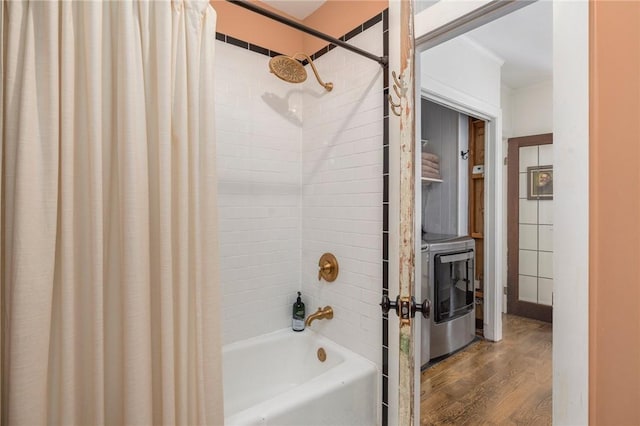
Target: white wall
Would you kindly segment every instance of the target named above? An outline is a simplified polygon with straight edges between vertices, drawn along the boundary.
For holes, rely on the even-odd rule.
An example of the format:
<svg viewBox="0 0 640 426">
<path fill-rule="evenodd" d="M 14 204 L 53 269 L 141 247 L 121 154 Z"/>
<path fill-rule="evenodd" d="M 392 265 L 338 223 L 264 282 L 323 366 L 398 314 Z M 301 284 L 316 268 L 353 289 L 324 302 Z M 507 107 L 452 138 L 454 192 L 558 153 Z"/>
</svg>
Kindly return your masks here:
<svg viewBox="0 0 640 426">
<path fill-rule="evenodd" d="M 215 89 L 219 218 L 220 273 L 223 314 L 223 340 L 225 344 L 291 326 L 291 307 L 300 283 L 300 245 L 301 229 L 300 196 L 301 123 L 295 121 L 301 119 L 302 97 L 292 86 L 287 86 L 268 72 L 268 57 L 218 41 L 216 45 Z M 269 105 L 286 106 L 288 111 L 297 111 L 287 116 Z"/>
<path fill-rule="evenodd" d="M 557 284 L 554 290 L 553 346 L 553 423 L 559 425 L 577 425 L 588 424 L 589 379 L 589 194 L 589 78 L 589 2 L 584 0 L 569 2 L 554 2 L 554 76 L 553 115 L 555 183 L 554 190 L 554 279 Z"/>
<path fill-rule="evenodd" d="M 380 307 L 382 272 L 382 178 L 383 115 L 382 70 L 377 63 L 342 49 L 334 49 L 315 61 L 323 80 L 333 82 L 335 87 L 331 93 L 325 93 L 311 76 L 305 84 L 304 106 L 305 112 L 302 142 L 302 292 L 306 296 L 309 313 L 324 305 L 332 305 L 335 317 L 329 321 L 315 321 L 311 328 L 378 364 L 380 363 L 382 322 Z M 348 41 L 353 44 L 378 55 L 382 54 L 382 22 Z M 317 280 L 318 258 L 325 252 L 332 252 L 338 259 L 340 270 L 337 280 L 332 283 Z"/>
<path fill-rule="evenodd" d="M 532 86 L 520 88 L 512 91 L 511 102 L 511 127 L 512 137 L 516 137 L 549 133 L 553 132 L 553 81 L 547 81 Z"/>
<path fill-rule="evenodd" d="M 503 194 L 502 203 L 502 208 L 504 220 L 502 226 L 502 235 L 503 249 L 501 255 L 502 275 L 503 279 L 501 285 L 505 290 L 508 285 L 508 265 L 507 261 L 508 243 L 507 207 L 508 181 L 508 169 L 507 162 L 504 160 L 502 165 L 503 171 L 502 194 Z M 508 151 L 508 138 L 513 137 L 512 124 L 512 104 L 513 90 L 502 84 L 501 91 L 501 102 L 503 121 L 503 155 L 505 158 Z M 507 294 L 503 295 L 502 310 L 505 314 L 507 311 Z"/>
<path fill-rule="evenodd" d="M 440 0 L 415 0 L 414 13 L 414 14 L 418 14 L 424 10 L 432 6 Z"/>
<path fill-rule="evenodd" d="M 455 97 L 468 103 L 483 105 L 487 104 L 496 107 L 500 107 L 500 71 L 503 61 L 468 38 L 461 36 L 434 47 L 421 53 L 420 58 L 422 64 L 420 78 L 422 88 L 432 92 Z"/>
<path fill-rule="evenodd" d="M 513 121 L 512 116 L 513 110 L 512 105 L 513 91 L 514 90 L 505 85 L 501 85 L 501 105 L 503 121 L 503 138 L 508 139 L 506 138 L 514 137 L 514 134 L 512 130 L 513 126 L 512 123 Z M 507 152 L 505 144 L 505 148 L 504 152 Z"/>
</svg>

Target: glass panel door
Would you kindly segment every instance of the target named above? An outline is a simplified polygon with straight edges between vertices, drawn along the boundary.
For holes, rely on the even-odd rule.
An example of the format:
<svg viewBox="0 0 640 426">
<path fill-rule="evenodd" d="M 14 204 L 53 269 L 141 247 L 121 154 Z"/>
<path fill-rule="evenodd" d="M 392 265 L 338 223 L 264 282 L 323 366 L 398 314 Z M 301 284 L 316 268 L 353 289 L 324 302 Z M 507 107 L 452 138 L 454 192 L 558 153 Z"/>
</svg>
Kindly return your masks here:
<svg viewBox="0 0 640 426">
<path fill-rule="evenodd" d="M 473 250 L 468 250 L 463 252 L 439 254 L 435 255 L 435 260 L 434 264 L 435 272 L 435 286 L 434 290 L 435 302 L 435 322 L 439 323 L 451 320 L 465 314 L 473 309 L 473 283 L 472 279 L 473 273 Z"/>
</svg>

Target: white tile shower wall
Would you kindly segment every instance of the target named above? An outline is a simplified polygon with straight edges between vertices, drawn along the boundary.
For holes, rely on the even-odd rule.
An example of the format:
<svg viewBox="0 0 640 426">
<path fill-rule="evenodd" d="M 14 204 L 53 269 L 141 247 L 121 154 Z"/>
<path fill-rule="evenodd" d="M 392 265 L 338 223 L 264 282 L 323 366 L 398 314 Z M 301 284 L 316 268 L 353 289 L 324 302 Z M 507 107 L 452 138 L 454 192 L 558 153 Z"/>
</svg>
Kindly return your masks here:
<svg viewBox="0 0 640 426">
<path fill-rule="evenodd" d="M 223 340 L 225 344 L 259 335 L 290 326 L 291 320 L 291 306 L 300 281 L 300 176 L 302 117 L 302 96 L 295 86 L 285 84 L 268 72 L 268 57 L 218 41 L 216 45 L 215 106 L 219 216 L 220 272 L 223 313 Z"/>
<path fill-rule="evenodd" d="M 382 272 L 382 239 L 383 95 L 382 88 L 383 70 L 377 63 L 337 47 L 319 58 L 315 63 L 323 79 L 334 83 L 333 92 L 325 93 L 312 76 L 304 84 L 304 119 L 302 143 L 302 290 L 305 295 L 309 313 L 321 306 L 332 305 L 335 317 L 330 321 L 322 320 L 314 322 L 311 327 L 329 338 L 379 364 L 381 341 L 381 316 L 380 307 Z M 378 23 L 348 42 L 378 55 L 382 55 L 382 23 Z M 318 280 L 318 259 L 325 252 L 333 252 L 338 259 L 340 270 L 337 280 L 332 283 Z"/>
</svg>

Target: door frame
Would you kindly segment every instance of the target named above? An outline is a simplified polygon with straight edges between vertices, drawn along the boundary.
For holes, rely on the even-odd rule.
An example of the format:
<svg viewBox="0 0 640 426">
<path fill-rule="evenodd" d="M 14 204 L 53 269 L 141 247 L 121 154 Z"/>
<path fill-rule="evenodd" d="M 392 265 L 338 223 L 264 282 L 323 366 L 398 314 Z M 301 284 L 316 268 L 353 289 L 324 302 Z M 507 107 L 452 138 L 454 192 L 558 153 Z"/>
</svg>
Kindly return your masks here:
<svg viewBox="0 0 640 426">
<path fill-rule="evenodd" d="M 507 204 L 507 250 L 508 254 L 507 261 L 507 313 L 519 315 L 552 323 L 552 306 L 548 306 L 519 300 L 519 287 L 518 283 L 519 267 L 519 153 L 521 147 L 547 145 L 553 143 L 553 133 L 512 138 L 508 138 Z"/>
<path fill-rule="evenodd" d="M 484 274 L 484 338 L 493 341 L 502 341 L 502 293 L 503 279 L 502 275 L 503 229 L 502 191 L 503 169 L 500 165 L 500 160 L 503 156 L 501 109 L 489 104 L 470 97 L 461 97 L 459 92 L 440 84 L 434 80 L 429 80 L 426 84 L 428 88 L 420 88 L 421 97 L 447 107 L 456 111 L 485 121 L 485 179 L 484 186 L 485 200 L 484 205 L 485 211 Z M 416 60 L 416 68 L 420 69 L 420 61 Z"/>
</svg>

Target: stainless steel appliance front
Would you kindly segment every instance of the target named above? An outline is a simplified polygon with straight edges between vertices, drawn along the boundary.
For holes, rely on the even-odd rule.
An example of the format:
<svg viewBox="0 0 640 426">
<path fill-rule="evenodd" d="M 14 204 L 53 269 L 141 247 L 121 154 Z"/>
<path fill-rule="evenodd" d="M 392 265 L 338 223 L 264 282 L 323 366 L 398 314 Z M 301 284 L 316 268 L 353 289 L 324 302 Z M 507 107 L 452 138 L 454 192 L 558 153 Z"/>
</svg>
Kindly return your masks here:
<svg viewBox="0 0 640 426">
<path fill-rule="evenodd" d="M 421 280 L 422 294 L 427 296 L 432 302 L 433 309 L 429 321 L 423 321 L 423 327 L 429 327 L 428 333 L 423 328 L 421 347 L 421 365 L 425 365 L 431 360 L 451 353 L 470 343 L 475 337 L 474 280 L 474 240 L 468 237 L 432 234 L 424 234 L 421 257 L 422 267 L 422 275 Z"/>
</svg>

